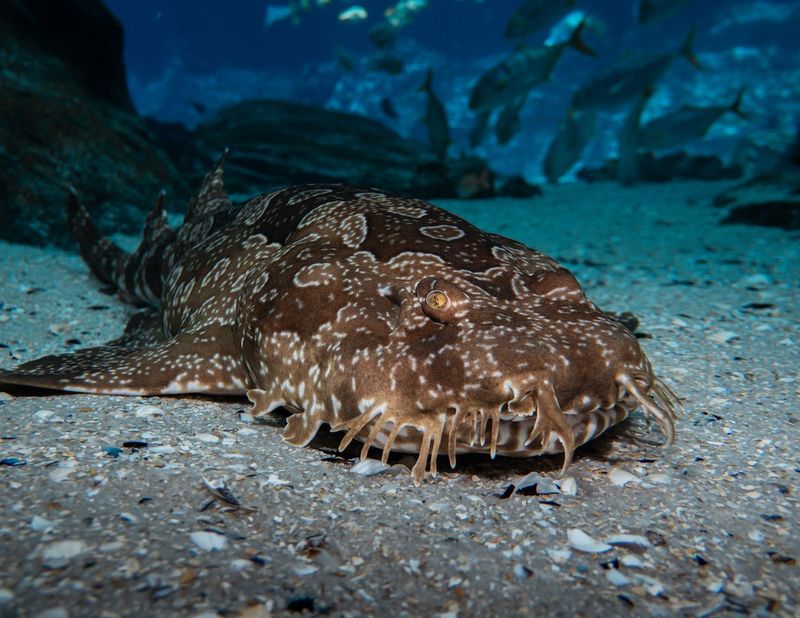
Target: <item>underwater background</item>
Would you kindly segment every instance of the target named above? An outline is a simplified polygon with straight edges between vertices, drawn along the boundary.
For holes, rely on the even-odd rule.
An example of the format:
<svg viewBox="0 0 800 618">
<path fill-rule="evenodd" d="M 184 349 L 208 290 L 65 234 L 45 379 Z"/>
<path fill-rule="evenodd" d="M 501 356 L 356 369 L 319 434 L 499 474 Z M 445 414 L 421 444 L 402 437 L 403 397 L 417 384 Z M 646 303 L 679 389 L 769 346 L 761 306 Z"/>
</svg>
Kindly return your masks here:
<svg viewBox="0 0 800 618">
<path fill-rule="evenodd" d="M 715 154 L 747 166 L 764 165 L 752 151 L 785 149 L 796 133 L 800 13 L 797 2 L 719 0 L 714 2 L 665 1 L 643 3 L 656 9 L 644 16 L 636 2 L 521 2 L 517 0 L 420 0 L 363 2 L 364 18 L 343 20 L 342 15 L 355 3 L 339 0 L 298 2 L 294 15 L 270 23 L 270 16 L 282 6 L 244 1 L 234 8 L 213 1 L 139 2 L 110 1 L 109 6 L 126 28 L 125 56 L 131 95 L 138 110 L 145 116 L 193 128 L 224 107 L 248 99 L 272 98 L 366 115 L 407 136 L 426 142 L 425 93 L 420 91 L 427 69 L 433 68 L 435 93 L 444 105 L 452 139 L 449 155 L 475 154 L 489 161 L 493 170 L 541 182 L 544 156 L 570 106 L 573 93 L 622 55 L 676 52 L 692 27 L 696 30 L 694 48 L 701 62 L 699 69 L 677 58 L 660 76 L 645 74 L 636 78 L 642 91 L 652 82 L 654 91 L 642 115 L 642 122 L 690 106 L 727 106 L 733 102 L 740 88 L 744 88 L 742 110 L 746 117 L 723 113 L 704 136 L 688 134 L 671 149 L 688 148 L 691 152 Z M 568 49 L 546 78 L 528 88 L 527 99 L 518 112 L 518 127 L 504 145 L 490 129 L 479 145 L 470 146 L 469 133 L 476 115 L 469 107 L 470 92 L 481 75 L 522 46 L 553 45 L 565 40 L 583 18 L 586 23 L 583 39 L 598 53 L 594 59 Z M 561 179 L 575 179 L 575 171 L 585 165 L 600 165 L 618 153 L 618 131 L 636 96 L 601 107 L 584 150 Z M 515 12 L 528 6 L 528 27 L 518 36 L 506 36 L 511 20 L 526 21 Z M 517 81 L 538 68 L 520 63 L 506 78 Z M 506 100 L 491 110 L 498 116 Z M 387 100 L 396 114 L 383 110 Z M 400 10 L 404 19 L 391 19 Z"/>
<path fill-rule="evenodd" d="M 75 187 L 103 228 L 133 234 L 159 190 L 167 190 L 167 207 L 179 213 L 207 170 L 226 147 L 231 150 L 225 183 L 240 199 L 276 186 L 315 181 L 371 185 L 423 198 L 533 197 L 552 183 L 612 181 L 622 186 L 685 179 L 745 181 L 776 173 L 793 175 L 797 168 L 800 4 L 787 0 L 724 1 L 652 0 L 583 3 L 576 0 L 408 0 L 354 3 L 342 0 L 288 0 L 284 2 L 138 2 L 87 0 L 5 2 L 0 9 L 2 71 L 0 205 L 16 226 L 0 228 L 2 238 L 37 244 L 69 245 L 62 230 L 65 189 Z M 791 202 L 759 218 L 790 228 L 798 209 Z"/>
<path fill-rule="evenodd" d="M 358 616 L 799 616 L 800 566 L 800 352 L 800 0 L 238 0 L 0 0 L 0 370 L 13 370 L 27 361 L 115 341 L 141 314 L 87 268 L 67 230 L 66 209 L 72 190 L 104 233 L 130 253 L 140 246 L 143 223 L 164 190 L 170 225 L 177 228 L 202 179 L 227 148 L 223 185 L 236 202 L 287 184 L 334 181 L 365 185 L 427 199 L 487 231 L 514 238 L 558 260 L 602 310 L 624 317 L 659 375 L 683 403 L 669 448 L 638 411 L 577 451 L 567 476 L 558 478 L 561 456 L 521 458 L 466 456 L 416 487 L 409 476 L 414 456 L 360 460 L 357 446 L 338 452 L 339 436 L 322 436 L 302 449 L 283 442 L 280 415 L 256 419 L 244 397 L 69 395 L 0 386 L 0 617 L 167 616 L 256 618 L 303 615 Z"/>
</svg>

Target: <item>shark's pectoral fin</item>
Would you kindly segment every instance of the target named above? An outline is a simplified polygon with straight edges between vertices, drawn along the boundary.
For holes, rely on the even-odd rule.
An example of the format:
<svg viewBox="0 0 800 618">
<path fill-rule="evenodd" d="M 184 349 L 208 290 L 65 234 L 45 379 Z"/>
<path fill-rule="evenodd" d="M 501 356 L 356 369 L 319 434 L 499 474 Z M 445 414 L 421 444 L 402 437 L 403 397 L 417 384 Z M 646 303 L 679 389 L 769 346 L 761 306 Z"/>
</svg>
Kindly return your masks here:
<svg viewBox="0 0 800 618">
<path fill-rule="evenodd" d="M 119 345 L 108 345 L 80 350 L 74 353 L 47 356 L 21 365 L 14 370 L 6 371 L 0 370 L 0 384 L 27 386 L 65 391 L 111 394 L 145 395 L 199 393 L 235 395 L 246 393 L 249 380 L 235 347 L 232 333 L 229 327 L 215 326 L 181 333 L 161 343 L 133 349 Z"/>
</svg>

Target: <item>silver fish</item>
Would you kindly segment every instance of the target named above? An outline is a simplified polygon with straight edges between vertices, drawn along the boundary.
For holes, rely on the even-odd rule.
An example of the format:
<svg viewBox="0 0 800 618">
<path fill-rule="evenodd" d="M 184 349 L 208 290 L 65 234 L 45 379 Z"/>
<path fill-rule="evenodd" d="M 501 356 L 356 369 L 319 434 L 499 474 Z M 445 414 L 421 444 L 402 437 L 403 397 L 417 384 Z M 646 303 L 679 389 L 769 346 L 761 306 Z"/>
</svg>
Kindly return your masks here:
<svg viewBox="0 0 800 618">
<path fill-rule="evenodd" d="M 498 144 L 503 145 L 507 144 L 518 131 L 521 125 L 520 114 L 527 100 L 527 96 L 523 96 L 516 100 L 509 102 L 500 112 L 495 122 L 495 134 Z"/>
<path fill-rule="evenodd" d="M 575 0 L 525 0 L 515 11 L 508 22 L 505 35 L 510 39 L 520 39 L 539 30 L 550 27 L 575 7 Z"/>
<path fill-rule="evenodd" d="M 586 55 L 596 56 L 595 52 L 584 42 L 581 36 L 585 25 L 582 20 L 567 41 L 548 46 L 540 46 L 534 47 L 520 46 L 517 50 L 484 73 L 476 83 L 472 90 L 469 103 L 470 109 L 477 111 L 500 107 L 525 95 L 537 85 L 547 80 L 566 49 L 570 47 Z"/>
<path fill-rule="evenodd" d="M 583 111 L 605 109 L 625 103 L 637 97 L 644 91 L 652 87 L 666 71 L 677 56 L 682 56 L 697 68 L 702 68 L 693 50 L 694 29 L 691 29 L 677 52 L 657 53 L 631 53 L 623 56 L 606 68 L 596 74 L 573 94 L 571 108 L 577 111 Z"/>
<path fill-rule="evenodd" d="M 686 7 L 691 0 L 639 0 L 635 12 L 638 23 L 643 24 L 652 23 L 665 20 L 675 15 Z"/>
<path fill-rule="evenodd" d="M 480 145 L 484 138 L 488 127 L 491 115 L 491 110 L 484 110 L 479 112 L 478 112 L 474 118 L 472 126 L 469 132 L 469 143 L 472 148 L 475 148 Z"/>
<path fill-rule="evenodd" d="M 618 158 L 617 177 L 620 182 L 626 185 L 632 185 L 639 177 L 638 158 L 641 131 L 640 126 L 641 116 L 653 92 L 653 88 L 648 88 L 639 98 L 628 113 L 619 133 L 618 148 Z"/>
<path fill-rule="evenodd" d="M 709 106 L 705 107 L 685 106 L 673 112 L 654 119 L 641 126 L 639 137 L 639 148 L 660 149 L 669 148 L 681 145 L 688 141 L 704 137 L 713 125 L 723 116 L 728 113 L 733 113 L 744 119 L 749 118 L 741 109 L 741 104 L 746 87 L 742 87 L 738 92 L 733 102 L 726 106 Z"/>
<path fill-rule="evenodd" d="M 595 114 L 591 112 L 578 113 L 570 110 L 565 117 L 559 124 L 557 132 L 549 146 L 544 160 L 543 169 L 546 177 L 550 183 L 556 183 L 574 164 L 578 162 L 586 146 L 594 134 L 595 120 Z"/>
<path fill-rule="evenodd" d="M 447 151 L 451 141 L 450 136 L 450 132 L 445 107 L 432 88 L 433 70 L 429 69 L 426 76 L 426 80 L 419 90 L 427 93 L 427 99 L 426 112 L 423 121 L 427 126 L 431 148 L 435 155 L 441 160 L 445 160 L 447 156 Z"/>
<path fill-rule="evenodd" d="M 404 61 L 393 54 L 385 52 L 381 52 L 373 55 L 369 61 L 369 67 L 371 70 L 380 71 L 393 75 L 397 75 L 403 73 L 405 69 Z"/>
</svg>

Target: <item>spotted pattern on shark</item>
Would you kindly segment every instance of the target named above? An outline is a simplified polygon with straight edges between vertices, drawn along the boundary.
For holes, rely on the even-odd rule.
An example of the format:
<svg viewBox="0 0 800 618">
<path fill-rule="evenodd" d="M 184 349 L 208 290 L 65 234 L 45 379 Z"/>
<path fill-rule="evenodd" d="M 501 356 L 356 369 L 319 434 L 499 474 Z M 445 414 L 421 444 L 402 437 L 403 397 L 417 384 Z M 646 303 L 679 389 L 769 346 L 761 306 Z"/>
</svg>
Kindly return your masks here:
<svg viewBox="0 0 800 618">
<path fill-rule="evenodd" d="M 437 471 L 437 456 L 446 453 L 453 468 L 460 452 L 523 457 L 563 452 L 565 471 L 576 449 L 640 407 L 672 442 L 678 399 L 658 377 L 633 333 L 587 298 L 573 275 L 551 258 L 508 238 L 485 232 L 449 212 L 425 202 L 379 191 L 340 185 L 309 185 L 286 188 L 233 205 L 222 189 L 223 158 L 206 178 L 180 229 L 167 228 L 161 197 L 147 222 L 142 245 L 129 255 L 102 237 L 74 196 L 70 197 L 69 221 L 85 260 L 96 277 L 117 287 L 127 300 L 144 306 L 130 321 L 123 336 L 102 346 L 38 359 L 0 373 L 0 382 L 67 391 L 132 395 L 184 394 L 247 395 L 257 417 L 281 408 L 290 412 L 282 437 L 294 445 L 308 445 L 323 424 L 344 435 L 339 448 L 361 441 L 363 459 L 371 447 L 381 448 L 384 462 L 392 451 L 418 454 L 412 473 L 416 484 Z"/>
</svg>

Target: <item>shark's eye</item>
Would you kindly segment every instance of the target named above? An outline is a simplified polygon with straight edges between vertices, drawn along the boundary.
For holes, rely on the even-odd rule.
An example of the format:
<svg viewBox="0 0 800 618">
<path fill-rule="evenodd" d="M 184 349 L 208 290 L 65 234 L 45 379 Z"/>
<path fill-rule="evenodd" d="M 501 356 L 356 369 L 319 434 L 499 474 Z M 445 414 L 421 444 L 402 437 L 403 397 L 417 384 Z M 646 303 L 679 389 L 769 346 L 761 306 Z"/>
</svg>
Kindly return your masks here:
<svg viewBox="0 0 800 618">
<path fill-rule="evenodd" d="M 420 280 L 416 288 L 416 294 L 422 310 L 428 317 L 437 322 L 447 324 L 452 324 L 463 318 L 468 311 L 469 299 L 466 293 L 456 285 L 448 281 L 432 277 Z"/>
<path fill-rule="evenodd" d="M 449 302 L 447 295 L 443 292 L 439 290 L 433 290 L 426 295 L 425 302 L 431 309 L 438 310 L 443 310 Z"/>
</svg>

